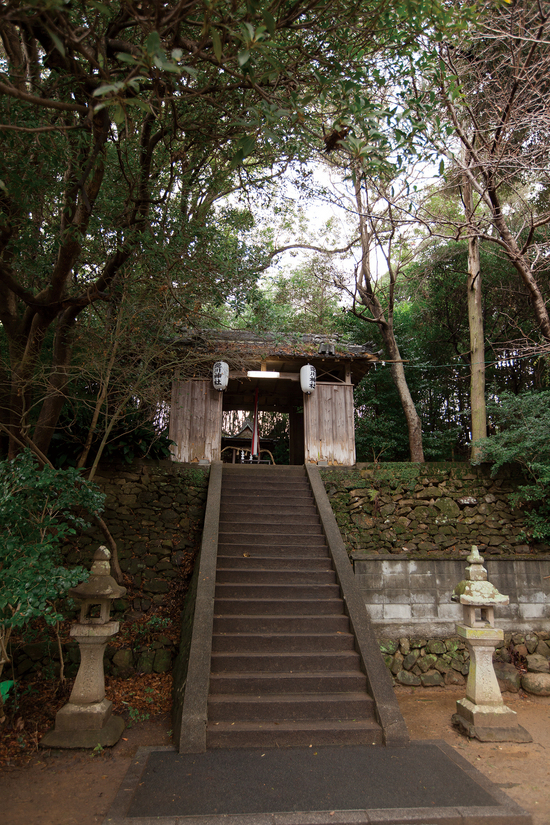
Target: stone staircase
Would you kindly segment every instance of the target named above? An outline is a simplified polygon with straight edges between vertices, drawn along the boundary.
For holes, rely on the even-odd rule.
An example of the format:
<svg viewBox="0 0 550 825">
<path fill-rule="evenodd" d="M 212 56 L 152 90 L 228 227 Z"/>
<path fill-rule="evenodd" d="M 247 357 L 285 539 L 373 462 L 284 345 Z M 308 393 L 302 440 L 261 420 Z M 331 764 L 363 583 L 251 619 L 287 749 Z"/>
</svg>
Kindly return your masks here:
<svg viewBox="0 0 550 825">
<path fill-rule="evenodd" d="M 367 691 L 367 681 L 350 627 L 305 467 L 254 467 L 225 465 L 222 474 L 215 594 L 206 737 L 206 748 L 340 744 L 384 744 L 383 730 L 375 719 L 374 701 Z"/>
</svg>

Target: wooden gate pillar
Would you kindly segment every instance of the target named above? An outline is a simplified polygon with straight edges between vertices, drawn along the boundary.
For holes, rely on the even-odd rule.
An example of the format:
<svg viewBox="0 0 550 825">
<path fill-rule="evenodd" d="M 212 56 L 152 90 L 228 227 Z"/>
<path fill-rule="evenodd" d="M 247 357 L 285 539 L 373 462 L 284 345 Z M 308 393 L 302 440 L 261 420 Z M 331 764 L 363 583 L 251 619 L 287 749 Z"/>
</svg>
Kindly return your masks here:
<svg viewBox="0 0 550 825">
<path fill-rule="evenodd" d="M 356 463 L 354 420 L 353 386 L 349 384 L 317 383 L 315 391 L 309 395 L 304 395 L 305 459 L 305 463 L 313 463 L 326 462 L 331 465 L 337 464 L 352 466 Z"/>
<path fill-rule="evenodd" d="M 222 411 L 223 394 L 214 389 L 211 380 L 196 380 L 182 381 L 174 380 L 172 387 L 172 393 L 169 432 L 169 437 L 176 443 L 172 448 L 172 459 L 179 462 L 217 461 L 221 459 Z"/>
</svg>

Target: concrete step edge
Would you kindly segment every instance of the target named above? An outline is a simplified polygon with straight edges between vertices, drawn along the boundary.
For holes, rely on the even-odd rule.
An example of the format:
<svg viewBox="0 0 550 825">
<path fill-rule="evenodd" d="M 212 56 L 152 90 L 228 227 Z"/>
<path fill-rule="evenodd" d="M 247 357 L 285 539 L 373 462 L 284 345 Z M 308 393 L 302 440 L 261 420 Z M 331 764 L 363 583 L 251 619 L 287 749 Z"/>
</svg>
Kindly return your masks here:
<svg viewBox="0 0 550 825">
<path fill-rule="evenodd" d="M 263 620 L 267 620 L 271 619 L 278 620 L 282 619 L 299 620 L 306 618 L 313 621 L 318 620 L 341 619 L 345 614 L 341 612 L 339 613 L 329 613 L 309 614 L 305 617 L 301 614 L 294 613 L 281 616 L 281 614 L 258 614 L 257 618 Z M 229 618 L 239 620 L 250 620 L 256 617 L 250 614 L 227 614 L 219 613 L 214 610 L 214 619 Z"/>
<path fill-rule="evenodd" d="M 322 722 L 313 720 L 304 720 L 273 722 L 254 722 L 236 721 L 232 723 L 228 721 L 208 722 L 207 728 L 214 731 L 219 728 L 234 732 L 236 730 L 256 730 L 261 729 L 273 731 L 296 730 L 306 730 L 312 732 L 325 729 L 333 731 L 357 729 L 361 728 L 376 731 L 381 730 L 379 724 L 373 719 L 368 718 L 356 720 L 344 720 L 340 721 L 326 720 Z"/>
<path fill-rule="evenodd" d="M 210 679 L 219 680 L 228 679 L 232 681 L 241 681 L 245 683 L 250 679 L 260 680 L 268 682 L 274 679 L 293 681 L 297 679 L 304 680 L 304 679 L 317 680 L 321 678 L 331 679 L 338 678 L 356 678 L 360 676 L 366 678 L 362 671 L 350 670 L 336 670 L 332 671 L 326 670 L 324 671 L 298 672 L 280 672 L 282 673 L 248 671 L 232 672 L 227 673 L 221 672 L 214 672 L 210 674 Z"/>
<path fill-rule="evenodd" d="M 287 557 L 292 554 L 300 555 L 296 551 L 303 550 L 308 550 L 305 556 L 310 556 L 323 551 L 328 557 L 328 546 L 324 543 L 320 543 L 313 545 L 305 545 L 299 544 L 298 548 L 295 544 L 263 544 L 256 542 L 252 543 L 240 542 L 226 542 L 220 541 L 218 545 L 218 553 L 221 555 L 227 555 L 228 547 L 232 550 L 243 548 L 243 552 L 269 552 L 270 557 L 277 552 L 281 553 L 283 557 Z M 220 550 L 225 552 L 220 553 Z"/>
<path fill-rule="evenodd" d="M 236 559 L 258 564 L 265 563 L 289 562 L 296 563 L 302 562 L 306 565 L 317 564 L 316 570 L 333 570 L 328 555 L 326 559 L 307 556 L 288 556 L 274 557 L 273 555 L 263 556 L 255 554 L 244 556 L 217 554 L 218 569 L 242 569 L 239 567 L 222 567 L 222 564 L 234 564 Z M 302 567 L 292 568 L 288 566 L 280 569 L 297 570 L 303 570 L 308 567 Z M 277 567 L 269 568 L 258 567 L 249 569 L 272 569 L 277 570 Z M 329 565 L 325 567 L 321 567 L 322 564 Z"/>
<path fill-rule="evenodd" d="M 219 705 L 227 703 L 237 705 L 242 704 L 250 704 L 259 705 L 276 703 L 281 705 L 334 703 L 339 704 L 343 702 L 363 702 L 367 705 L 372 705 L 373 700 L 366 692 L 354 691 L 322 694 L 312 693 L 288 694 L 284 693 L 278 694 L 266 694 L 258 696 L 243 694 L 209 694 L 208 703 Z"/>
<path fill-rule="evenodd" d="M 333 659 L 352 658 L 359 661 L 359 656 L 355 650 L 351 649 L 350 650 L 334 651 L 273 653 L 269 653 L 258 651 L 252 651 L 246 654 L 246 658 L 250 658 L 252 661 L 267 658 L 270 660 L 278 658 L 287 658 L 291 661 L 305 658 L 320 661 L 327 661 Z M 212 657 L 218 658 L 221 662 L 225 659 L 230 660 L 238 658 L 242 659 L 244 654 L 231 651 L 212 651 Z M 313 670 L 307 672 L 326 672 Z M 264 671 L 268 674 L 272 671 Z"/>
<path fill-rule="evenodd" d="M 223 598 L 222 596 L 218 596 L 215 601 L 214 614 L 219 616 L 224 615 L 244 615 L 248 616 L 281 615 L 280 613 L 264 614 L 263 612 L 255 613 L 246 612 L 238 614 L 223 612 L 222 608 L 230 604 L 240 603 L 236 606 L 244 607 L 252 603 L 260 606 L 281 607 L 286 603 L 291 603 L 295 611 L 297 607 L 310 608 L 312 599 L 260 599 L 256 598 L 248 599 Z M 334 607 L 343 605 L 341 598 L 334 596 L 333 598 L 325 600 L 325 604 L 333 601 Z M 330 615 L 333 611 L 325 613 L 320 613 L 319 615 Z M 306 615 L 317 615 L 314 611 L 313 612 Z M 305 615 L 300 612 L 295 615 Z"/>
</svg>

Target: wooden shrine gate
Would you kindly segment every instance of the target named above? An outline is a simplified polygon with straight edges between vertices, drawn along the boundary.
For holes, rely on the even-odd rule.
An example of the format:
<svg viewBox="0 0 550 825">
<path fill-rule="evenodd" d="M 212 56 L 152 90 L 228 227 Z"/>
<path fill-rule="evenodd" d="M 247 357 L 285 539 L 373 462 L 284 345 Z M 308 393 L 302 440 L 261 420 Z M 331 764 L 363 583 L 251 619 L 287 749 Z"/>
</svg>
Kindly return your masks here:
<svg viewBox="0 0 550 825">
<path fill-rule="evenodd" d="M 253 410 L 255 393 L 258 388 L 260 410 L 288 413 L 290 425 L 290 464 L 354 465 L 355 456 L 353 388 L 378 358 L 364 347 L 328 344 L 317 336 L 296 336 L 291 344 L 282 345 L 245 331 L 236 331 L 231 334 L 211 331 L 214 347 L 208 375 L 186 380 L 173 380 L 169 436 L 174 441 L 173 460 L 181 462 L 210 462 L 221 460 L 222 428 L 223 412 L 231 410 Z M 211 378 L 213 364 L 221 359 L 230 364 L 229 381 L 225 392 L 215 390 Z M 317 373 L 316 387 L 311 394 L 303 393 L 300 384 L 300 368 L 307 364 L 314 366 Z M 235 366 L 237 346 L 239 364 Z"/>
</svg>

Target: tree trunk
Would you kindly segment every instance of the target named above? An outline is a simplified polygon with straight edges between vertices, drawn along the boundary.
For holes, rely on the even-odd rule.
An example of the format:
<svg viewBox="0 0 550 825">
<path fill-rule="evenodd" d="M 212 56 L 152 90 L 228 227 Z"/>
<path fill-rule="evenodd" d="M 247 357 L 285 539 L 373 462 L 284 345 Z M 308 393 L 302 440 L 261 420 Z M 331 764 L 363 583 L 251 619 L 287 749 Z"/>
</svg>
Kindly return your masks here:
<svg viewBox="0 0 550 825">
<path fill-rule="evenodd" d="M 91 447 L 100 413 L 106 398 L 111 375 L 118 349 L 121 317 L 119 312 L 115 330 L 115 336 L 109 361 L 106 372 L 101 384 L 85 444 L 77 463 L 77 468 L 84 468 Z"/>
<path fill-rule="evenodd" d="M 467 288 L 470 346 L 470 368 L 471 372 L 470 385 L 471 433 L 471 460 L 476 461 L 480 456 L 480 449 L 477 445 L 478 440 L 487 436 L 485 390 L 485 353 L 479 245 L 479 238 L 474 234 L 473 219 L 474 208 L 472 187 L 469 179 L 465 175 L 463 190 L 464 205 L 466 218 L 470 228 L 470 235 L 468 241 L 468 269 Z"/>
<path fill-rule="evenodd" d="M 393 332 L 393 327 L 388 326 L 384 328 L 380 327 L 381 333 L 390 357 L 394 362 L 390 366 L 392 378 L 397 390 L 407 423 L 409 442 L 410 458 L 411 462 L 424 462 L 421 419 L 418 414 L 407 384 L 403 362 Z"/>
<path fill-rule="evenodd" d="M 65 403 L 72 355 L 72 335 L 76 313 L 72 310 L 65 310 L 58 320 L 54 340 L 51 371 L 48 380 L 45 396 L 33 434 L 33 440 L 36 446 L 43 454 L 47 453 L 62 410 Z"/>
<path fill-rule="evenodd" d="M 550 342 L 550 316 L 544 299 L 529 263 L 509 229 L 501 208 L 500 200 L 494 186 L 488 187 L 488 193 L 492 208 L 494 224 L 501 238 L 505 245 L 505 249 L 510 261 L 516 269 L 529 293 L 531 304 L 538 326 L 546 340 Z"/>
<path fill-rule="evenodd" d="M 471 459 L 475 461 L 479 458 L 480 452 L 477 442 L 487 436 L 485 390 L 485 354 L 481 291 L 481 279 L 479 255 L 479 244 L 477 238 L 470 238 L 469 242 L 468 300 L 470 343 L 470 363 L 471 369 L 470 392 L 472 442 L 471 449 Z"/>
<path fill-rule="evenodd" d="M 424 462 L 421 421 L 410 393 L 400 352 L 395 338 L 393 326 L 393 289 L 395 274 L 390 267 L 391 295 L 386 319 L 383 308 L 373 288 L 369 262 L 371 247 L 371 239 L 364 214 L 360 175 L 356 172 L 355 187 L 355 194 L 359 220 L 359 226 L 362 248 L 362 259 L 360 271 L 357 277 L 356 286 L 361 302 L 372 314 L 373 322 L 377 324 L 383 339 L 389 360 L 393 362 L 390 366 L 392 378 L 398 393 L 407 423 L 410 454 L 410 461 L 415 462 Z"/>
</svg>

